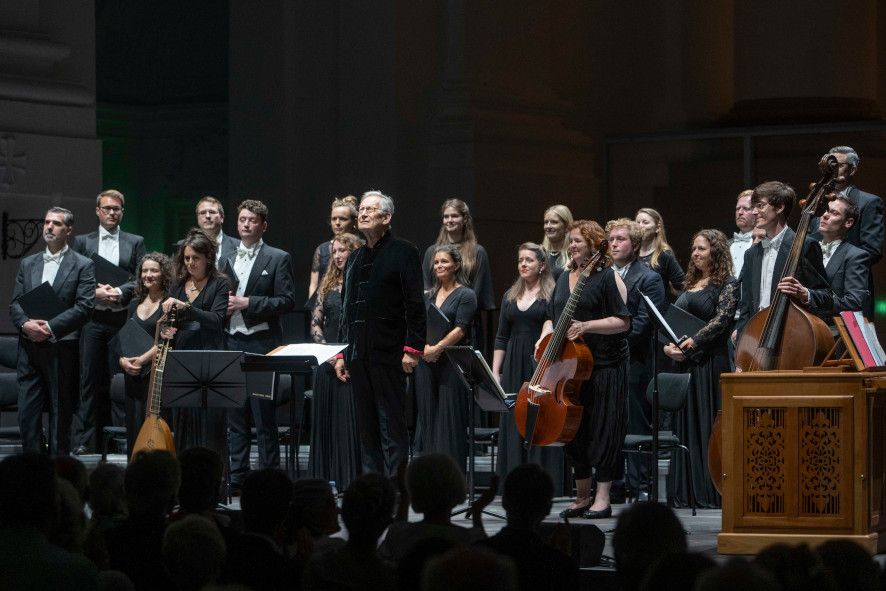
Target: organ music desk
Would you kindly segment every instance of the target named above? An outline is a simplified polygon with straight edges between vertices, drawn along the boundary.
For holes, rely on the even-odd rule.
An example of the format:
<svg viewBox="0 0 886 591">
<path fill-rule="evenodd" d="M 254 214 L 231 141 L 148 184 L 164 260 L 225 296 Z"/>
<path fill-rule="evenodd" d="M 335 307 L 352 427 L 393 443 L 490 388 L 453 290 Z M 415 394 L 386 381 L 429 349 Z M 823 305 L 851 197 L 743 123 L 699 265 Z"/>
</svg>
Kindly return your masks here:
<svg viewBox="0 0 886 591">
<path fill-rule="evenodd" d="M 829 368 L 811 368 L 801 371 L 783 371 L 722 374 L 722 529 L 718 537 L 718 552 L 725 554 L 754 554 L 775 542 L 815 545 L 830 539 L 847 539 L 859 543 L 872 554 L 886 551 L 886 412 L 886 372 L 842 372 Z"/>
</svg>

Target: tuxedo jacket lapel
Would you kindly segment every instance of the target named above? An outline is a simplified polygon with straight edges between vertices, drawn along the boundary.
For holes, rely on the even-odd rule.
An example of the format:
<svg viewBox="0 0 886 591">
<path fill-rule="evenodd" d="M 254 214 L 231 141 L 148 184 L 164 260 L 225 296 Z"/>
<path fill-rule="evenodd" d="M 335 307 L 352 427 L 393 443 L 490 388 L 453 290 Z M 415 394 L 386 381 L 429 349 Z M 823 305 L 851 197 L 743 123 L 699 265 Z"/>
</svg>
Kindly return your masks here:
<svg viewBox="0 0 886 591">
<path fill-rule="evenodd" d="M 831 283 L 835 274 L 843 264 L 845 259 L 848 243 L 843 241 L 837 248 L 829 260 L 827 265 L 825 268 L 828 282 Z"/>
<path fill-rule="evenodd" d="M 626 291 L 629 292 L 633 289 L 639 277 L 640 273 L 640 267 L 641 263 L 636 259 L 631 265 L 628 270 L 623 279 L 626 287 Z"/>
<path fill-rule="evenodd" d="M 41 253 L 37 256 L 36 256 L 30 270 L 31 286 L 25 286 L 25 292 L 38 286 L 42 283 L 42 277 L 44 266 L 43 253 Z"/>
<path fill-rule="evenodd" d="M 74 267 L 74 260 L 73 251 L 69 249 L 68 253 L 63 257 L 52 285 L 53 289 L 58 293 L 60 286 L 64 284 L 64 282 Z M 42 267 L 41 269 L 41 278 L 42 276 Z"/>
<path fill-rule="evenodd" d="M 270 260 L 270 256 L 264 253 L 265 248 L 263 247 L 256 256 L 244 291 L 244 295 L 250 295 L 252 292 L 258 279 Z"/>
<path fill-rule="evenodd" d="M 127 235 L 126 235 L 121 232 L 118 241 L 118 247 L 119 261 L 118 266 L 131 272 L 135 272 L 135 267 L 132 263 L 131 259 L 133 254 L 133 241 L 129 240 Z"/>
</svg>

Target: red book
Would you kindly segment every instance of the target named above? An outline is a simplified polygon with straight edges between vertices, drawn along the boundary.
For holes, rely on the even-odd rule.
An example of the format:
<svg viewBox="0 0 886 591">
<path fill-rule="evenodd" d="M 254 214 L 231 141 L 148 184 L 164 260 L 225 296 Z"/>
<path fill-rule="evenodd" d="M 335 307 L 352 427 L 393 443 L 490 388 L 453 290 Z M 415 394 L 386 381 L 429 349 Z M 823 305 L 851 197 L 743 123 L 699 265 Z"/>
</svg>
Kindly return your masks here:
<svg viewBox="0 0 886 591">
<path fill-rule="evenodd" d="M 866 368 L 867 367 L 875 367 L 877 364 L 868 346 L 863 333 L 852 311 L 844 311 L 839 313 L 843 320 L 855 346 Z"/>
</svg>

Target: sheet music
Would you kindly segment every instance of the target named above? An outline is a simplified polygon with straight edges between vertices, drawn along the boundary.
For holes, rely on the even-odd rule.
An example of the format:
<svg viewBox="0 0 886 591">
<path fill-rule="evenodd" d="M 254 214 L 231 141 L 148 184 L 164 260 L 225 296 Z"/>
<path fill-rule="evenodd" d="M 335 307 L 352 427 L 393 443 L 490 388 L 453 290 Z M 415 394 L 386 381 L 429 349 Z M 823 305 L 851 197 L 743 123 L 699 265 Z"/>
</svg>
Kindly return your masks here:
<svg viewBox="0 0 886 591">
<path fill-rule="evenodd" d="M 649 297 L 641 292 L 641 295 L 644 299 L 648 309 L 657 317 L 660 326 L 664 327 L 672 343 L 678 344 L 681 339 L 674 332 L 661 313 Z"/>
<path fill-rule="evenodd" d="M 308 343 L 298 343 L 285 345 L 276 349 L 267 355 L 274 356 L 314 356 L 318 364 L 320 364 L 334 357 L 346 348 L 348 344 L 334 343 L 330 344 Z"/>
</svg>

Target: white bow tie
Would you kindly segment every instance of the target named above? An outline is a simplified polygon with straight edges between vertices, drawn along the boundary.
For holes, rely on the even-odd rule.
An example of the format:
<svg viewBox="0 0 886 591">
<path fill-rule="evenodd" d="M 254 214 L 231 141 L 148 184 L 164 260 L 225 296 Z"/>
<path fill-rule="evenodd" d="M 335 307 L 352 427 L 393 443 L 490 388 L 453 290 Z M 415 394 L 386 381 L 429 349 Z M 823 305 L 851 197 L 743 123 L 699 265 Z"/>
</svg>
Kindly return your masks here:
<svg viewBox="0 0 886 591">
<path fill-rule="evenodd" d="M 772 239 L 768 238 L 763 238 L 761 241 L 762 249 L 766 250 L 770 249 L 772 245 Z"/>
<path fill-rule="evenodd" d="M 746 233 L 742 233 L 734 232 L 733 242 L 748 242 L 752 241 L 752 233 L 750 232 Z"/>
<path fill-rule="evenodd" d="M 256 251 L 254 247 L 249 249 L 242 247 L 238 247 L 237 254 L 238 258 L 242 257 L 246 257 L 250 259 L 254 258 Z"/>
<path fill-rule="evenodd" d="M 838 244 L 837 242 L 831 241 L 833 242 L 826 243 L 822 242 L 820 243 L 823 255 L 826 257 L 830 257 L 835 250 Z"/>
<path fill-rule="evenodd" d="M 111 239 L 116 240 L 118 236 L 116 234 L 112 234 L 108 233 L 109 234 L 103 234 L 102 236 L 102 240 L 109 239 Z"/>
<path fill-rule="evenodd" d="M 43 257 L 44 262 L 54 262 L 59 263 L 62 255 L 62 253 L 58 253 L 54 255 L 49 255 L 45 253 L 44 252 Z"/>
</svg>

